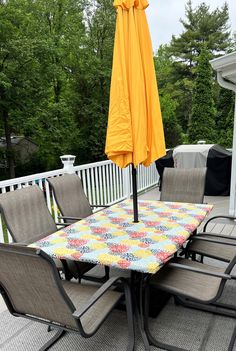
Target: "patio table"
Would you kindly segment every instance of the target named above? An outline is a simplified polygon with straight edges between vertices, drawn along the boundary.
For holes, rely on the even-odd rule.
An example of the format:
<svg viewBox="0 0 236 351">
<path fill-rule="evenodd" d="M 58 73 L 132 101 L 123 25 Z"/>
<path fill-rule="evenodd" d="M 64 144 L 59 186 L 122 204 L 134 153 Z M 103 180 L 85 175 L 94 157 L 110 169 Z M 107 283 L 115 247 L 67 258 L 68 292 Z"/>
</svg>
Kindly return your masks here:
<svg viewBox="0 0 236 351">
<path fill-rule="evenodd" d="M 155 201 L 139 201 L 139 223 L 133 223 L 133 204 L 132 200 L 125 200 L 90 216 L 56 232 L 30 245 L 30 246 L 39 248 L 46 252 L 51 257 L 59 259 L 68 259 L 130 270 L 131 272 L 131 283 L 134 311 L 145 347 L 146 351 L 150 350 L 149 344 L 143 324 L 142 301 L 142 291 L 145 277 L 158 271 L 174 254 L 185 242 L 212 209 L 213 205 Z"/>
<path fill-rule="evenodd" d="M 156 201 L 139 201 L 139 223 L 133 223 L 133 208 L 132 200 L 125 200 L 101 211 L 95 213 L 90 216 L 56 232 L 30 245 L 30 246 L 40 248 L 53 258 L 87 262 L 152 274 L 156 273 L 173 255 L 185 242 L 191 234 L 199 225 L 214 206 L 207 204 L 200 204 L 180 203 Z"/>
</svg>

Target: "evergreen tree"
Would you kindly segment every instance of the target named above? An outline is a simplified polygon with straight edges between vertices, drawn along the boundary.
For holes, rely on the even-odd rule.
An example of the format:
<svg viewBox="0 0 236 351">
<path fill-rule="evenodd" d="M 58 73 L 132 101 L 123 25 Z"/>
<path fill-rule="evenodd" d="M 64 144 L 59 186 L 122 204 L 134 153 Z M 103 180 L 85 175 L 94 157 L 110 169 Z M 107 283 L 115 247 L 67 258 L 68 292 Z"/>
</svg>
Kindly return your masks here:
<svg viewBox="0 0 236 351">
<path fill-rule="evenodd" d="M 192 116 L 189 128 L 189 138 L 190 142 L 195 143 L 199 140 L 204 140 L 208 143 L 212 143 L 216 142 L 215 121 L 216 111 L 213 96 L 213 88 L 212 71 L 211 66 L 209 62 L 210 56 L 209 52 L 207 49 L 206 45 L 203 45 L 201 52 L 199 56 L 198 63 L 196 70 L 196 78 L 193 93 L 193 99 Z"/>
<path fill-rule="evenodd" d="M 202 44 L 204 43 L 213 56 L 227 50 L 230 41 L 229 18 L 228 3 L 224 4 L 221 9 L 217 8 L 210 12 L 210 6 L 206 5 L 206 3 L 202 3 L 194 9 L 192 6 L 192 1 L 190 0 L 187 2 L 185 14 L 187 19 L 182 19 L 179 21 L 183 24 L 184 30 L 179 37 L 173 35 L 170 47 L 171 54 L 179 61 L 184 62 L 189 69 L 189 74 L 192 74 L 191 68 L 195 65 L 201 50 Z"/>
<path fill-rule="evenodd" d="M 166 45 L 161 45 L 154 59 L 155 69 L 157 74 L 158 80 L 158 87 L 159 91 L 162 114 L 166 144 L 169 149 L 177 145 L 182 144 L 182 129 L 177 120 L 176 115 L 176 110 L 178 106 L 178 95 L 176 95 L 176 91 L 173 85 L 173 61 L 168 55 L 168 49 Z"/>
<path fill-rule="evenodd" d="M 218 136 L 218 143 L 223 146 L 231 148 L 232 146 L 233 127 L 234 111 L 234 106 L 235 94 L 231 91 L 223 88 L 219 88 L 219 93 L 217 97 L 217 106 L 216 125 Z"/>
<path fill-rule="evenodd" d="M 178 106 L 176 110 L 176 116 L 184 131 L 186 134 L 191 117 L 193 93 L 193 84 L 195 77 L 195 69 L 202 44 L 204 43 L 212 55 L 212 57 L 216 56 L 227 50 L 231 43 L 230 38 L 228 5 L 225 3 L 221 9 L 217 8 L 211 12 L 210 7 L 203 2 L 195 8 L 193 8 L 191 0 L 187 2 L 185 14 L 185 19 L 181 19 L 181 23 L 183 24 L 183 32 L 178 36 L 173 36 L 168 49 L 170 55 L 173 59 L 173 72 L 172 77 L 174 78 L 173 85 L 176 92 L 179 96 L 178 101 Z"/>
<path fill-rule="evenodd" d="M 162 114 L 164 130 L 166 146 L 168 148 L 172 148 L 178 145 L 181 145 L 183 140 L 182 135 L 182 130 L 180 126 L 177 121 L 175 113 L 177 105 L 177 101 L 172 99 L 170 95 L 166 94 L 162 95 L 160 95 L 160 99 Z"/>
</svg>

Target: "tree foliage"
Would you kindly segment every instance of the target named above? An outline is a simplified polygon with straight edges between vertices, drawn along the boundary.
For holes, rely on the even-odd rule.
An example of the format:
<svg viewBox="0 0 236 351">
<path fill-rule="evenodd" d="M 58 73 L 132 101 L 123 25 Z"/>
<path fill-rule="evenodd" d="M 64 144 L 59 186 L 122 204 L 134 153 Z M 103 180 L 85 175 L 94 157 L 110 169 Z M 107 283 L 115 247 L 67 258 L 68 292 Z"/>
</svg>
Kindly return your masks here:
<svg viewBox="0 0 236 351">
<path fill-rule="evenodd" d="M 189 139 L 191 143 L 195 143 L 199 140 L 204 140 L 208 143 L 214 143 L 216 139 L 215 121 L 215 117 L 216 113 L 215 104 L 213 98 L 213 92 L 212 69 L 209 60 L 211 56 L 210 55 L 206 45 L 203 45 L 199 56 L 198 63 L 196 70 L 196 78 L 193 93 L 193 97 L 192 116 L 189 127 Z"/>
<path fill-rule="evenodd" d="M 86 20 L 86 36 L 83 50 L 80 57 L 82 65 L 74 71 L 74 108 L 76 120 L 80 130 L 80 137 L 78 142 L 74 146 L 74 151 L 78 156 L 79 161 L 83 163 L 97 161 L 105 158 L 104 149 L 107 121 L 109 102 L 110 79 L 111 75 L 113 48 L 115 28 L 115 18 L 116 14 L 110 0 L 102 0 L 96 1 L 90 0 L 86 2 L 85 12 Z"/>
<path fill-rule="evenodd" d="M 226 51 L 229 45 L 230 30 L 229 29 L 229 16 L 228 5 L 226 2 L 221 8 L 216 8 L 215 10 L 211 11 L 209 6 L 204 2 L 195 8 L 193 8 L 191 0 L 187 2 L 185 14 L 186 18 L 179 21 L 182 23 L 184 29 L 181 35 L 177 37 L 173 35 L 170 47 L 171 55 L 175 57 L 180 62 L 184 63 L 187 67 L 191 77 L 191 69 L 196 63 L 203 44 L 204 43 L 209 51 L 214 55 L 222 51 Z"/>
<path fill-rule="evenodd" d="M 188 1 L 186 5 L 185 18 L 180 20 L 183 26 L 183 32 L 178 36 L 172 36 L 172 40 L 168 46 L 168 53 L 173 61 L 173 69 L 172 74 L 173 84 L 175 91 L 179 96 L 178 101 L 179 103 L 176 112 L 176 116 L 183 129 L 184 132 L 187 133 L 189 124 L 191 119 L 193 94 L 193 86 L 195 78 L 195 70 L 202 45 L 205 44 L 212 56 L 212 58 L 227 51 L 230 44 L 229 15 L 227 2 L 222 7 L 211 11 L 210 7 L 203 2 L 194 9 L 191 1 Z"/>
<path fill-rule="evenodd" d="M 79 163 L 94 162 L 104 159 L 104 148 L 108 111 L 116 12 L 110 0 L 0 0 L 0 136 L 6 137 L 7 147 L 5 152 L 1 151 L 2 158 L 6 157 L 10 176 L 21 175 L 32 172 L 44 171 L 59 166 L 59 155 L 66 153 L 74 153 Z M 236 35 L 230 37 L 228 8 L 227 4 L 212 11 L 204 2 L 195 8 L 189 0 L 186 5 L 185 18 L 181 20 L 183 31 L 179 36 L 173 36 L 169 44 L 160 47 L 154 58 L 157 75 L 167 146 L 172 147 L 185 141 L 195 141 L 202 138 L 228 146 L 232 145 L 232 134 L 234 98 L 232 94 L 219 88 L 214 76 L 207 68 L 207 61 L 199 57 L 202 46 L 214 57 L 225 52 L 236 50 Z M 11 135 L 24 135 L 34 141 L 39 146 L 38 151 L 29 164 L 23 166 L 18 164 L 17 154 L 12 150 Z M 207 73 L 204 84 L 200 82 L 200 68 Z M 217 132 L 217 141 L 211 130 L 215 128 Z M 212 97 L 216 101 L 216 112 Z M 210 89 L 207 94 L 205 83 Z"/>
<path fill-rule="evenodd" d="M 0 7 L 0 16 L 5 19 L 0 23 L 0 92 L 1 122 L 2 134 L 6 134 L 8 141 L 8 164 L 11 171 L 10 176 L 14 177 L 14 171 L 17 161 L 12 149 L 10 135 L 15 134 L 22 134 L 33 139 L 39 147 L 37 158 L 38 168 L 50 169 L 57 166 L 60 154 L 75 152 L 78 156 L 78 161 L 85 162 L 101 160 L 104 156 L 103 152 L 109 99 L 109 89 L 112 61 L 113 41 L 115 25 L 115 11 L 110 1 L 106 0 L 93 1 L 73 0 L 23 0 L 19 3 L 15 0 L 7 0 Z"/>
</svg>

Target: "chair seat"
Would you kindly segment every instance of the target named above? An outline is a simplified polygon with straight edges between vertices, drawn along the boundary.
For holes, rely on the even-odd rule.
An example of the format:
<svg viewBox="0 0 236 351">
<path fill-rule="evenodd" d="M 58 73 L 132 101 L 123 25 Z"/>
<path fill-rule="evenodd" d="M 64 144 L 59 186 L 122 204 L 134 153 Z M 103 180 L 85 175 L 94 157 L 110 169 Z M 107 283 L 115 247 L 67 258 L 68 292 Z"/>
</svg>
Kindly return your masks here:
<svg viewBox="0 0 236 351">
<path fill-rule="evenodd" d="M 106 317 L 111 310 L 123 295 L 123 293 L 112 290 L 108 290 L 81 318 L 81 322 L 85 332 L 89 334 L 94 332 L 100 324 Z M 87 285 L 70 282 L 66 281 L 62 281 L 63 286 L 65 290 L 75 307 L 77 309 L 81 308 L 98 289 L 98 287 L 94 285 Z"/>
<path fill-rule="evenodd" d="M 220 244 L 204 241 L 198 240 L 194 240 L 191 244 L 188 250 L 191 252 L 193 252 L 204 255 L 205 256 L 212 257 L 218 259 L 220 259 L 224 261 L 229 262 L 235 257 L 236 253 L 236 246 L 222 245 L 224 244 L 218 245 Z M 228 242 L 232 244 L 232 240 Z M 214 240 L 217 240 L 217 238 L 214 237 Z M 219 242 L 221 238 L 218 238 Z M 223 240 L 226 241 L 226 239 Z"/>
<path fill-rule="evenodd" d="M 153 276 L 151 280 L 151 284 L 157 285 L 159 289 L 163 289 L 170 292 L 170 293 L 186 297 L 191 299 L 191 298 L 195 301 L 197 300 L 201 302 L 211 302 L 216 296 L 221 282 L 221 278 L 213 277 L 211 276 L 171 267 L 165 266 Z M 198 268 L 214 272 L 224 273 L 224 269 L 214 267 L 194 261 L 183 259 L 178 259 L 174 262 L 186 265 L 190 267 Z"/>
</svg>

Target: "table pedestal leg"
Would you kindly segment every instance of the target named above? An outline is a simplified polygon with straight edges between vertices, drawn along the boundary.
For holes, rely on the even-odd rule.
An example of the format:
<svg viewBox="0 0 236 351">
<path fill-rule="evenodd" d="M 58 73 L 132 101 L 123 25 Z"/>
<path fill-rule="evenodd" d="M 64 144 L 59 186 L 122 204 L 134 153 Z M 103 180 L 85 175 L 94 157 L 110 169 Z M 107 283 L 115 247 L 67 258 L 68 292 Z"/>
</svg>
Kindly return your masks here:
<svg viewBox="0 0 236 351">
<path fill-rule="evenodd" d="M 144 278 L 143 274 L 135 272 L 131 272 L 131 288 L 132 292 L 133 308 L 135 316 L 136 322 L 137 320 L 138 328 L 140 333 L 145 347 L 145 351 L 150 351 L 150 347 L 146 332 L 144 328 L 143 307 L 143 284 Z"/>
</svg>

